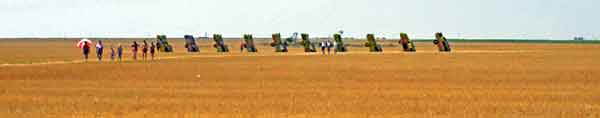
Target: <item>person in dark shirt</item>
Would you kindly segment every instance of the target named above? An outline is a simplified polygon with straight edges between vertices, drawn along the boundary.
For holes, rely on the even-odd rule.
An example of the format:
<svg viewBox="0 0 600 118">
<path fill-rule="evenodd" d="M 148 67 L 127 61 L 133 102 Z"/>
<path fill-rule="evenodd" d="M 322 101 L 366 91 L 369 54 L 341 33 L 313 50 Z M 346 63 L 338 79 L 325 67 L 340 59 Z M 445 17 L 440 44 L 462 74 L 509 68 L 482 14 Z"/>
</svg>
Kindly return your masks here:
<svg viewBox="0 0 600 118">
<path fill-rule="evenodd" d="M 155 46 L 154 42 L 151 42 L 150 51 L 151 59 L 154 60 L 155 54 L 155 50 L 156 46 Z"/>
<path fill-rule="evenodd" d="M 147 60 L 148 46 L 148 42 L 147 44 L 146 40 L 143 41 L 142 50 L 142 54 L 143 60 Z"/>
<path fill-rule="evenodd" d="M 155 44 L 157 53 L 159 53 L 161 49 L 161 46 L 159 42 L 155 42 L 157 43 Z"/>
<path fill-rule="evenodd" d="M 88 56 L 90 51 L 91 44 L 87 43 L 89 42 L 84 42 L 83 46 L 82 47 L 84 56 L 84 60 L 87 61 L 88 60 Z"/>
<path fill-rule="evenodd" d="M 118 60 L 121 61 L 122 61 L 123 48 L 121 44 L 119 44 L 117 50 Z"/>
<path fill-rule="evenodd" d="M 137 60 L 137 54 L 139 46 L 140 45 L 136 43 L 138 42 L 134 41 L 132 45 L 131 44 L 133 56 L 133 60 Z"/>
<path fill-rule="evenodd" d="M 110 47 L 111 54 L 110 52 L 110 57 L 111 61 L 113 61 L 114 63 L 115 57 L 115 50 L 112 44 Z"/>
</svg>

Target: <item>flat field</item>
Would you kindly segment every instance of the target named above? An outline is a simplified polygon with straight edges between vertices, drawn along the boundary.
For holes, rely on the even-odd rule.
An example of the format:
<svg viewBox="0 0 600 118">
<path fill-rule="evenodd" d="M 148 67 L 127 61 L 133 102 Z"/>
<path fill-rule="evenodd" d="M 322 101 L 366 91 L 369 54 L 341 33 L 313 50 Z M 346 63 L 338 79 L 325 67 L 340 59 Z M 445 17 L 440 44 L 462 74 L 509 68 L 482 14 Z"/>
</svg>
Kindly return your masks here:
<svg viewBox="0 0 600 118">
<path fill-rule="evenodd" d="M 157 60 L 135 61 L 130 59 L 128 50 L 124 62 L 96 62 L 93 57 L 87 62 L 82 61 L 80 49 L 75 48 L 75 40 L 0 40 L 0 116 L 5 117 L 189 117 L 277 117 L 434 117 L 498 117 L 503 118 L 526 117 L 600 118 L 600 44 L 492 43 L 454 43 L 454 53 L 438 53 L 430 42 L 418 42 L 417 53 L 403 53 L 392 41 L 384 42 L 384 53 L 370 53 L 364 47 L 349 47 L 350 53 L 323 55 L 319 53 L 305 53 L 295 46 L 289 53 L 274 53 L 272 48 L 265 45 L 266 41 L 257 41 L 260 53 L 239 53 L 239 41 L 228 41 L 233 52 L 221 54 L 215 52 L 209 41 L 200 41 L 202 53 L 186 53 L 182 47 L 183 42 L 179 40 L 172 41 L 176 49 L 175 53 L 160 53 Z M 131 40 L 105 40 L 106 46 L 121 44 L 128 45 Z M 353 41 L 349 44 L 360 45 L 360 41 Z"/>
</svg>

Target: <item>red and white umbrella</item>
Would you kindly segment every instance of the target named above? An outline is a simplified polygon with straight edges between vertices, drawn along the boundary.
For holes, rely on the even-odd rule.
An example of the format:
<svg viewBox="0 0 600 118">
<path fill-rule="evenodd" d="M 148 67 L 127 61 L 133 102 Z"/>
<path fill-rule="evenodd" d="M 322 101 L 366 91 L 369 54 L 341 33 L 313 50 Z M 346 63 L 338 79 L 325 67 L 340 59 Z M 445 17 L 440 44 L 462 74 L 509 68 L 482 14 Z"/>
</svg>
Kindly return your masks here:
<svg viewBox="0 0 600 118">
<path fill-rule="evenodd" d="M 93 44 L 92 43 L 92 41 L 87 39 L 83 39 L 81 40 L 77 43 L 77 47 L 79 48 L 83 48 L 83 47 L 85 44 L 86 43 L 89 45 Z"/>
</svg>

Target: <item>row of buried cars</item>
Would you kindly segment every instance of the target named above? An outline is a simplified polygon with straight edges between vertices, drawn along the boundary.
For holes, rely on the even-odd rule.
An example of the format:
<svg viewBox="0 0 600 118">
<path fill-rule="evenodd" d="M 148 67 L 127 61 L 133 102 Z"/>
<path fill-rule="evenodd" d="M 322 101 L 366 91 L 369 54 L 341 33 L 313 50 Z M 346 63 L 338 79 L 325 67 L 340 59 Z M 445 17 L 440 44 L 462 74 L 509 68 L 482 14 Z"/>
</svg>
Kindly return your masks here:
<svg viewBox="0 0 600 118">
<path fill-rule="evenodd" d="M 296 33 L 291 37 L 284 40 L 281 39 L 281 34 L 277 33 L 272 35 L 272 41 L 269 45 L 274 48 L 276 52 L 288 52 L 288 46 L 291 44 L 296 44 L 296 39 L 297 35 Z M 333 40 L 332 45 L 322 45 L 325 43 L 321 43 L 320 47 L 326 46 L 329 48 L 334 48 L 334 52 L 346 52 L 348 51 L 342 39 L 341 34 L 333 34 Z M 450 52 L 451 48 L 448 40 L 444 37 L 442 33 L 435 33 L 436 38 L 432 43 L 438 47 L 439 51 L 446 52 Z M 258 52 L 258 51 L 254 43 L 253 35 L 249 34 L 245 34 L 243 37 L 243 42 L 240 46 L 241 51 L 245 50 L 248 52 Z M 412 52 L 417 51 L 413 41 L 411 41 L 406 33 L 400 33 L 400 39 L 398 43 L 401 44 L 403 49 L 408 52 Z M 212 39 L 214 40 L 213 47 L 217 49 L 217 52 L 229 52 L 229 46 L 225 44 L 223 38 L 221 34 L 214 34 Z M 383 52 L 382 46 L 377 43 L 373 34 L 366 34 L 367 41 L 363 46 L 368 47 L 371 52 Z M 305 52 L 316 52 L 315 44 L 309 40 L 309 35 L 304 32 L 301 36 L 301 40 L 298 44 L 303 47 Z M 185 47 L 188 52 L 199 52 L 200 50 L 193 35 L 184 35 L 185 43 Z M 158 43 L 157 47 L 161 47 L 160 51 L 167 52 L 172 52 L 173 48 L 168 42 L 166 35 L 158 35 L 157 37 Z"/>
</svg>

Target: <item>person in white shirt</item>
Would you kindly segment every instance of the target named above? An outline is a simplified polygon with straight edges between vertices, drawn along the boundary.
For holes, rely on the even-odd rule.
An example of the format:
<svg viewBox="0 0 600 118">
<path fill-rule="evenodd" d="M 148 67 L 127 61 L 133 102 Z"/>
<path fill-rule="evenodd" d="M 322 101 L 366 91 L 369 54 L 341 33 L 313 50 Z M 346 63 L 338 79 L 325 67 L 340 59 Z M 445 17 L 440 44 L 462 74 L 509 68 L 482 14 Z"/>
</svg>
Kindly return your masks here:
<svg viewBox="0 0 600 118">
<path fill-rule="evenodd" d="M 102 61 L 103 49 L 104 47 L 101 40 L 100 39 L 96 45 L 96 47 L 97 57 L 99 61 Z"/>
<path fill-rule="evenodd" d="M 333 46 L 332 42 L 329 40 L 326 41 L 327 54 L 330 54 L 331 49 Z"/>
<path fill-rule="evenodd" d="M 322 41 L 320 44 L 322 54 L 325 55 L 325 50 L 327 46 L 327 42 L 326 41 Z"/>
</svg>

